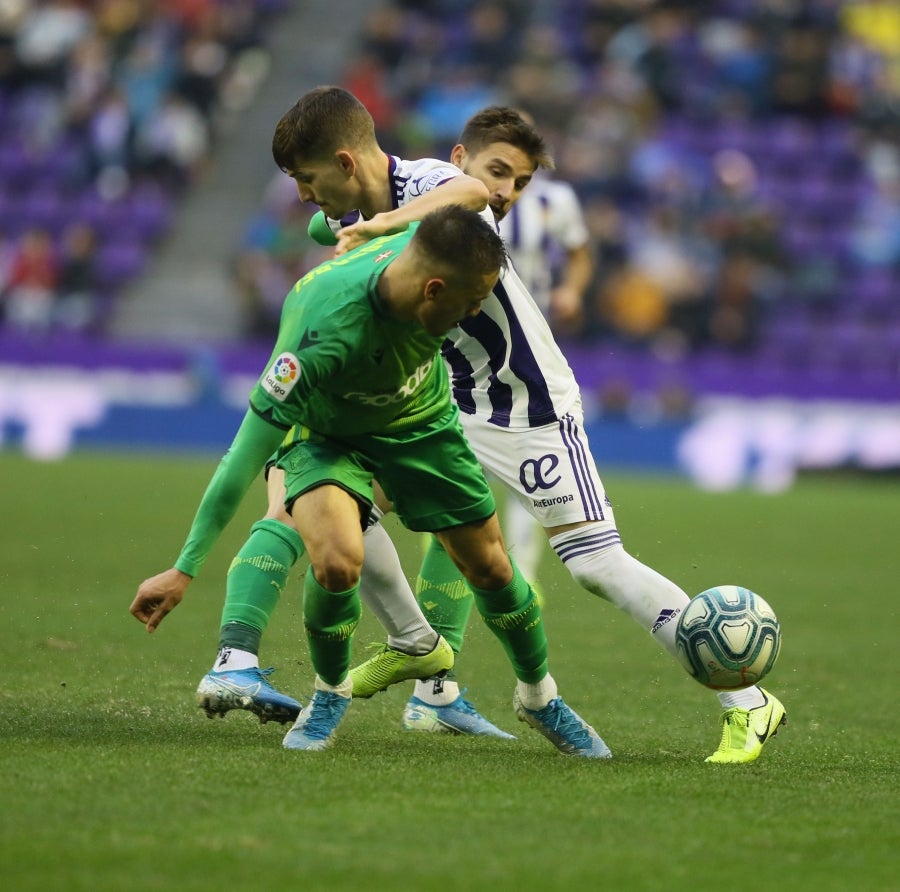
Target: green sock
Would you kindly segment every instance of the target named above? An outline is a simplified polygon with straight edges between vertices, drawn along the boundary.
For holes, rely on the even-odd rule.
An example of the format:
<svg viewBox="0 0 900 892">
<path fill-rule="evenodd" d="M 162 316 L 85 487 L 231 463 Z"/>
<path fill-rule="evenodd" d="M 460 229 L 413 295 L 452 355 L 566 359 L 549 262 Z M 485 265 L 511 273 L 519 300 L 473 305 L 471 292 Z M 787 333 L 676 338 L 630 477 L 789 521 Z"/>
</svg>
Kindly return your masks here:
<svg viewBox="0 0 900 892">
<path fill-rule="evenodd" d="M 475 603 L 489 629 L 499 639 L 511 662 L 517 679 L 527 683 L 538 683 L 547 673 L 547 641 L 540 607 L 532 589 L 513 562 L 514 577 L 507 586 L 499 590 L 474 589 Z"/>
<path fill-rule="evenodd" d="M 317 582 L 311 567 L 307 571 L 304 592 L 304 620 L 312 665 L 321 679 L 329 685 L 337 686 L 346 679 L 350 666 L 352 636 L 358 624 L 361 613 L 358 584 L 343 592 L 332 592 L 325 589 Z"/>
<path fill-rule="evenodd" d="M 465 631 L 474 602 L 470 586 L 437 538 L 431 535 L 431 541 L 424 557 L 416 583 L 416 596 L 422 610 L 432 627 L 446 639 L 455 653 L 459 653 L 462 647 Z"/>
<path fill-rule="evenodd" d="M 290 570 L 305 550 L 302 540 L 294 529 L 276 520 L 264 519 L 252 525 L 250 535 L 232 562 L 227 574 L 225 602 L 221 620 L 219 647 L 230 647 L 258 654 L 261 637 L 266 628 L 286 583 Z"/>
</svg>

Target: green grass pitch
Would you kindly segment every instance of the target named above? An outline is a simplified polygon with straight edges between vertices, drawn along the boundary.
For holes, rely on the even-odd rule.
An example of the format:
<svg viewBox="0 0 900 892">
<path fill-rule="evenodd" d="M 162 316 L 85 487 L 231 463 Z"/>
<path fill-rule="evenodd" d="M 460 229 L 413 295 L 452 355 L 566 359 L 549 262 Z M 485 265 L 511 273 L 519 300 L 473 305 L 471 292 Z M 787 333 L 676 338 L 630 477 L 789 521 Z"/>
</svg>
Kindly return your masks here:
<svg viewBox="0 0 900 892">
<path fill-rule="evenodd" d="M 553 672 L 567 701 L 598 728 L 615 754 L 612 762 L 592 763 L 561 756 L 542 738 L 516 721 L 510 704 L 514 682 L 500 649 L 475 616 L 459 663 L 460 679 L 482 712 L 519 738 L 509 741 L 409 734 L 399 727 L 408 686 L 351 706 L 334 749 L 324 753 L 288 753 L 280 745 L 283 729 L 242 713 L 209 722 L 193 704 L 193 689 L 214 658 L 225 568 L 263 504 L 262 485 L 253 492 L 182 604 L 152 637 L 126 611 L 139 582 L 174 560 L 214 459 L 83 455 L 45 466 L 0 453 L 3 531 L 0 541 L 0 888 L 14 892 L 134 890 L 493 890 L 676 890 L 777 889 L 786 892 L 886 892 L 900 888 L 897 688 L 900 479 L 888 477 L 805 477 L 786 495 L 700 493 L 678 479 L 603 473 L 628 550 L 694 593 L 717 583 L 740 583 L 764 595 L 780 615 L 785 643 L 768 684 L 788 706 L 789 723 L 750 767 L 705 766 L 719 738 L 718 703 L 621 613 L 575 587 L 550 553 L 541 569 Z M 277 665 L 276 685 L 306 700 L 313 676 L 302 637 L 299 596 L 302 565 L 264 640 L 263 665 Z M 390 522 L 406 566 L 414 575 L 422 543 Z M 382 633 L 365 615 L 354 647 L 357 661 Z"/>
</svg>

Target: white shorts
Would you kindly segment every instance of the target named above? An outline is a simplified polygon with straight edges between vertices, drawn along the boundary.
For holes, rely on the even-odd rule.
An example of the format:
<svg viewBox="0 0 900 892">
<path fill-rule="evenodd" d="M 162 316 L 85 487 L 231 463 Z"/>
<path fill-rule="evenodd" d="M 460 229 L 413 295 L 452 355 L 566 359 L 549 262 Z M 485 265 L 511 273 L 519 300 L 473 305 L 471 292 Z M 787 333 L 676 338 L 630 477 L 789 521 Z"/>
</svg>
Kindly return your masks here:
<svg viewBox="0 0 900 892">
<path fill-rule="evenodd" d="M 476 416 L 460 412 L 460 419 L 468 440 L 485 471 L 502 483 L 545 528 L 586 521 L 614 521 L 611 505 L 607 498 L 585 435 L 582 429 L 583 415 L 580 403 L 554 423 L 525 430 L 511 430 L 488 423 Z"/>
</svg>

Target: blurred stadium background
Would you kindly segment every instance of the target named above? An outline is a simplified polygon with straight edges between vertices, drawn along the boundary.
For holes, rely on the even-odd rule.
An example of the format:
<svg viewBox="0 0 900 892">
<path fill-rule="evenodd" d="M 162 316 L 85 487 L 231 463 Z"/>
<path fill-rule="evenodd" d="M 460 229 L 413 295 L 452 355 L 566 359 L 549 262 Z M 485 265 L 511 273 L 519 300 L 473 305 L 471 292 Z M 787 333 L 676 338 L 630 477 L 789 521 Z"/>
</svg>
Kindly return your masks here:
<svg viewBox="0 0 900 892">
<path fill-rule="evenodd" d="M 267 357 L 282 298 L 295 279 L 325 257 L 304 234 L 312 209 L 298 203 L 292 182 L 275 169 L 268 149 L 274 123 L 302 92 L 320 83 L 340 83 L 358 95 L 373 113 L 384 147 L 402 156 L 447 155 L 466 117 L 484 105 L 503 102 L 527 110 L 545 134 L 557 160 L 557 176 L 573 184 L 584 206 L 596 268 L 580 320 L 557 332 L 583 389 L 595 452 L 602 465 L 685 473 L 703 488 L 784 490 L 802 470 L 842 468 L 894 472 L 900 467 L 900 9 L 895 0 L 718 0 L 703 4 L 662 0 L 312 0 L 6 0 L 0 7 L 0 431 L 1 445 L 47 461 L 87 447 L 222 451 L 245 408 L 245 396 Z"/>
</svg>

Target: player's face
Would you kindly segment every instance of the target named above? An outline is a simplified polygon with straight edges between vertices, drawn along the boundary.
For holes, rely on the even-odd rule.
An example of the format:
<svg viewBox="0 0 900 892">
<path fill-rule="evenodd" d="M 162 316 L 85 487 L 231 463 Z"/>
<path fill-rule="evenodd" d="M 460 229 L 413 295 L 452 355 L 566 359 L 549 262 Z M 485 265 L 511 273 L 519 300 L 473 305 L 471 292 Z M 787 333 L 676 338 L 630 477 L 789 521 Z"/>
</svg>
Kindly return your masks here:
<svg viewBox="0 0 900 892">
<path fill-rule="evenodd" d="M 495 142 L 474 154 L 468 153 L 463 146 L 455 146 L 451 159 L 463 172 L 480 180 L 486 185 L 490 193 L 489 204 L 497 221 L 501 220 L 509 211 L 531 180 L 535 170 L 535 163 L 524 151 L 506 142 Z"/>
<path fill-rule="evenodd" d="M 498 280 L 498 272 L 487 275 L 458 277 L 450 277 L 440 280 L 432 280 L 428 283 L 427 300 L 422 304 L 418 319 L 428 334 L 438 336 L 445 334 L 467 318 L 477 315 L 483 302 L 491 293 Z"/>
<path fill-rule="evenodd" d="M 304 162 L 286 173 L 294 179 L 301 202 L 313 202 L 331 219 L 339 219 L 356 208 L 356 197 L 353 189 L 354 179 L 339 155 L 327 160 Z"/>
</svg>

